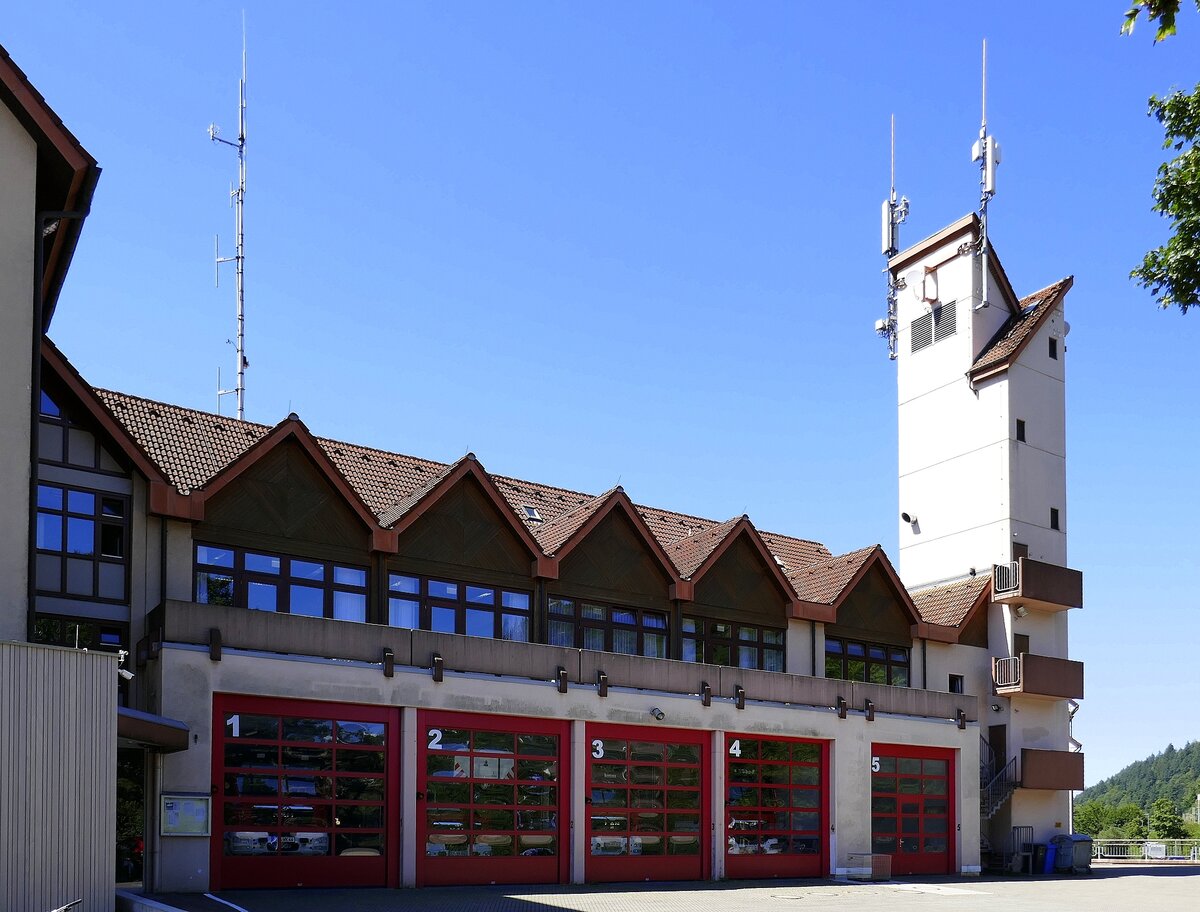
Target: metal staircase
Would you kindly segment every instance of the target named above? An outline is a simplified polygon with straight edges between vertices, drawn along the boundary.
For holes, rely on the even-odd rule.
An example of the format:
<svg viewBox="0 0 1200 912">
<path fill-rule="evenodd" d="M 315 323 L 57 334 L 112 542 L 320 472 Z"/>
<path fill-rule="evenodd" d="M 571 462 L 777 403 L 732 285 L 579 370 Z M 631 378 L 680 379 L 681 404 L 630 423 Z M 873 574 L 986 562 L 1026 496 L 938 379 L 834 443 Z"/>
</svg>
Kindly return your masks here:
<svg viewBox="0 0 1200 912">
<path fill-rule="evenodd" d="M 980 807 L 981 821 L 990 820 L 1008 801 L 1018 784 L 1015 757 L 1009 760 L 1001 769 L 996 770 L 997 760 L 994 752 L 988 741 L 980 735 Z"/>
</svg>

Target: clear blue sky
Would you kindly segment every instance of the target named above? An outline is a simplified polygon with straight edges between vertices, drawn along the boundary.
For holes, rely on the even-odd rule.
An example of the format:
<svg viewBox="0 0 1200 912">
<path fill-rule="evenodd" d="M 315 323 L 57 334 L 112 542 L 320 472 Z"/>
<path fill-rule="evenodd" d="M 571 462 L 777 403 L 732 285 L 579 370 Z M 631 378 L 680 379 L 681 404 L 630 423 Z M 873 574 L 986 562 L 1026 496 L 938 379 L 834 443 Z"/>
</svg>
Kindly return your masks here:
<svg viewBox="0 0 1200 912">
<path fill-rule="evenodd" d="M 1072 656 L 1086 662 L 1087 695 L 1075 732 L 1085 744 L 1089 784 L 1154 751 L 1200 737 L 1200 606 L 1195 592 L 1200 418 L 1195 388 L 1200 314 L 1161 313 L 1126 274 L 1166 230 L 1148 206 L 1161 135 L 1145 114 L 1147 95 L 1200 81 L 1200 16 L 1186 10 L 1180 36 L 1154 48 L 1145 25 L 1132 39 L 1117 36 L 1126 2 L 867 4 L 803 3 L 246 3 L 250 58 L 247 226 L 248 418 L 272 424 L 294 409 L 318 433 L 446 461 L 473 449 L 489 470 L 595 492 L 621 482 L 637 501 L 721 519 L 747 511 L 759 527 L 824 540 L 836 553 L 878 541 L 896 555 L 895 371 L 871 325 L 885 310 L 877 228 L 888 175 L 888 115 L 898 116 L 898 189 L 913 201 L 903 240 L 910 244 L 975 207 L 978 179 L 968 153 L 979 126 L 979 39 L 989 37 L 989 123 L 1004 147 L 992 237 L 1020 294 L 1074 273 L 1068 362 L 1069 562 L 1085 572 L 1087 608 L 1072 615 Z M 10 3 L 0 40 L 105 170 L 51 334 L 93 384 L 211 410 L 218 366 L 232 366 L 233 274 L 213 290 L 213 233 L 231 250 L 233 151 L 208 143 L 210 120 L 235 133 L 241 3 Z"/>
</svg>

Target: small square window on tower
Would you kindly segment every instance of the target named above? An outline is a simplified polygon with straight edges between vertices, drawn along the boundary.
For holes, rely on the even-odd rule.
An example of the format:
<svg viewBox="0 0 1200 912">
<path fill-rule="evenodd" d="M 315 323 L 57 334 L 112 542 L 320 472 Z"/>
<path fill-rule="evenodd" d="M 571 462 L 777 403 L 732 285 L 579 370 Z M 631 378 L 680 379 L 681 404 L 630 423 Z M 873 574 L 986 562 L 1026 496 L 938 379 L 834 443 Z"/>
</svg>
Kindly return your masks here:
<svg viewBox="0 0 1200 912">
<path fill-rule="evenodd" d="M 1050 528 L 1053 530 L 1060 530 L 1060 516 L 1058 508 L 1051 507 L 1050 510 Z"/>
<path fill-rule="evenodd" d="M 954 694 L 964 694 L 964 679 L 963 675 L 955 674 L 949 674 L 948 691 Z"/>
<path fill-rule="evenodd" d="M 1051 337 L 1049 340 L 1049 358 L 1057 360 L 1058 358 L 1058 338 Z"/>
<path fill-rule="evenodd" d="M 1022 419 L 1016 419 L 1016 440 L 1022 442 L 1026 442 L 1026 422 Z"/>
</svg>

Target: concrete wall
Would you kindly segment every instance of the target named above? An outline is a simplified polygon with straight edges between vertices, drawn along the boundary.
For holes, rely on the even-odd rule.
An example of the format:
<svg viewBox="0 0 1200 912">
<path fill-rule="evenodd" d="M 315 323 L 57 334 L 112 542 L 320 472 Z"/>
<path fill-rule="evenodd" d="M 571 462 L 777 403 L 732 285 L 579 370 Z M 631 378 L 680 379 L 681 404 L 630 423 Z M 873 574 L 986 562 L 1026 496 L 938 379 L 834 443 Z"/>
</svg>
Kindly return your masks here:
<svg viewBox="0 0 1200 912">
<path fill-rule="evenodd" d="M 6 107 L 0 105 L 0 160 L 3 164 L 3 178 L 0 182 L 0 380 L 4 393 L 0 400 L 0 437 L 6 450 L 0 464 L 0 533 L 0 640 L 26 639 L 28 596 L 30 400 L 33 320 L 32 307 L 34 286 L 36 149 L 34 141 Z"/>
<path fill-rule="evenodd" d="M 105 912 L 112 909 L 115 863 L 116 696 L 117 692 L 116 657 L 110 654 L 19 643 L 0 643 L 0 684 L 5 698 L 0 701 L 0 757 L 4 758 L 0 781 L 0 908 L 14 912 L 42 912 L 81 898 L 83 912 Z"/>
<path fill-rule="evenodd" d="M 881 715 L 869 724 L 861 711 L 852 711 L 844 721 L 831 709 L 750 702 L 739 712 L 729 700 L 717 699 L 706 709 L 696 697 L 614 688 L 603 699 L 590 687 L 575 687 L 560 695 L 551 682 L 523 681 L 489 675 L 447 673 L 445 683 L 435 684 L 427 671 L 397 668 L 395 677 L 386 679 L 377 667 L 226 651 L 221 662 L 212 662 L 206 650 L 166 644 L 155 672 L 172 684 L 162 695 L 162 714 L 188 723 L 201 747 L 163 758 L 163 790 L 206 792 L 213 786 L 209 746 L 212 742 L 212 693 L 223 692 L 532 717 L 655 726 L 648 711 L 655 706 L 666 713 L 661 726 L 701 730 L 823 739 L 832 741 L 830 778 L 833 815 L 830 834 L 834 868 L 846 868 L 850 852 L 870 851 L 870 764 L 872 743 L 920 744 L 957 750 L 958 863 L 968 868 L 978 865 L 978 729 L 973 724 L 960 731 L 952 721 Z M 208 839 L 178 837 L 161 840 L 161 860 L 157 882 L 163 891 L 208 889 Z M 415 757 L 415 732 L 410 725 L 403 734 L 402 755 Z M 572 857 L 583 858 L 584 827 L 576 827 Z M 724 846 L 713 844 L 714 862 Z"/>
</svg>

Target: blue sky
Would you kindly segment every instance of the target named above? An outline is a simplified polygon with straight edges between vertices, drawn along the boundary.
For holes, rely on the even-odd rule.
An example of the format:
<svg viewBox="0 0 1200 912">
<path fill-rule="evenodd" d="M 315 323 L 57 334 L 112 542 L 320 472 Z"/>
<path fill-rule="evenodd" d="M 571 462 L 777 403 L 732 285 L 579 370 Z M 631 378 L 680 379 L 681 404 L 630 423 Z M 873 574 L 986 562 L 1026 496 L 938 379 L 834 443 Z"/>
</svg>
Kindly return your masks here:
<svg viewBox="0 0 1200 912">
<path fill-rule="evenodd" d="M 989 38 L 989 125 L 1004 147 L 992 237 L 1020 294 L 1069 275 L 1068 418 L 1070 563 L 1085 572 L 1086 608 L 1072 615 L 1072 656 L 1086 662 L 1088 695 L 1075 727 L 1085 746 L 1089 784 L 1154 751 L 1200 737 L 1200 608 L 1193 583 L 1200 487 L 1193 465 L 1200 425 L 1194 387 L 1200 316 L 1161 312 L 1126 277 L 1144 249 L 1165 239 L 1165 224 L 1148 209 L 1161 134 L 1145 114 L 1147 95 L 1200 81 L 1200 17 L 1186 11 L 1179 36 L 1155 48 L 1145 25 L 1130 39 L 1117 36 L 1126 2 L 861 4 L 840 16 L 816 3 L 267 3 L 245 2 L 250 48 L 247 246 L 248 419 L 272 424 L 294 409 L 317 433 L 446 461 L 473 450 L 489 470 L 595 492 L 620 482 L 636 501 L 721 519 L 747 511 L 759 527 L 825 541 L 836 553 L 879 541 L 897 555 L 895 371 L 871 325 L 885 310 L 877 225 L 888 178 L 888 115 L 897 114 L 898 189 L 913 201 L 903 240 L 912 243 L 975 207 L 978 175 L 968 156 L 979 125 L 979 40 Z M 0 41 L 105 170 L 51 335 L 93 384 L 212 410 L 218 369 L 233 366 L 233 273 L 213 289 L 213 233 L 231 250 L 234 153 L 207 140 L 210 120 L 235 135 L 241 4 L 47 3 L 9 8 Z"/>
</svg>

